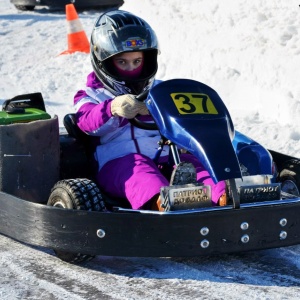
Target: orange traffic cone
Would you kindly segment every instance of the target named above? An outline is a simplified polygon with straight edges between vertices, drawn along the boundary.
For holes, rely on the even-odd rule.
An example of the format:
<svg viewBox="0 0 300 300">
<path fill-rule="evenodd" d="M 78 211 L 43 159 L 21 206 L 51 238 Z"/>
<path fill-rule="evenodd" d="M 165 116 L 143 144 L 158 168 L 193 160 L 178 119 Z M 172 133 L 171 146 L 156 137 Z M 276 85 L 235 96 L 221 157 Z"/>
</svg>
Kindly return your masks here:
<svg viewBox="0 0 300 300">
<path fill-rule="evenodd" d="M 73 4 L 67 4 L 66 7 L 67 30 L 68 32 L 68 50 L 65 51 L 60 54 L 69 54 L 73 53 L 77 51 L 82 52 L 89 53 L 90 49 L 90 47 L 88 39 L 84 31 L 75 8 Z"/>
</svg>

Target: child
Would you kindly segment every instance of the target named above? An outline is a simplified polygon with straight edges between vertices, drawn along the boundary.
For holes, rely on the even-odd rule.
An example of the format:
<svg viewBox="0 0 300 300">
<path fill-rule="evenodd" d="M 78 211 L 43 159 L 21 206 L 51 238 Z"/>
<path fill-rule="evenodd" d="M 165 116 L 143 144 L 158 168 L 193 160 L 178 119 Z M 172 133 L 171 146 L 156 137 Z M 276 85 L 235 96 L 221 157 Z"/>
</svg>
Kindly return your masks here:
<svg viewBox="0 0 300 300">
<path fill-rule="evenodd" d="M 157 82 L 154 78 L 157 71 L 157 56 L 159 52 L 158 42 L 154 31 L 144 20 L 128 12 L 117 10 L 103 13 L 96 21 L 91 36 L 91 60 L 94 71 L 88 75 L 87 89 L 78 91 L 74 98 L 78 127 L 87 134 L 98 138 L 98 144 L 95 151 L 95 158 L 98 164 L 96 179 L 99 186 L 106 194 L 112 197 L 127 199 L 133 209 L 144 209 L 165 210 L 161 205 L 160 187 L 170 185 L 169 181 L 161 172 L 159 167 L 153 161 L 161 137 L 158 131 L 149 131 L 140 129 L 131 125 L 128 120 L 137 117 L 144 121 L 152 120 L 144 103 L 136 100 L 134 96 L 148 90 Z M 173 171 L 171 184 L 183 184 L 198 181 L 212 186 L 212 203 L 221 205 L 226 202 L 225 183 L 221 182 L 214 184 L 208 173 L 196 158 L 188 154 L 182 154 L 181 159 L 183 163 Z M 168 153 L 164 150 L 161 156 L 161 161 L 166 161 Z"/>
</svg>

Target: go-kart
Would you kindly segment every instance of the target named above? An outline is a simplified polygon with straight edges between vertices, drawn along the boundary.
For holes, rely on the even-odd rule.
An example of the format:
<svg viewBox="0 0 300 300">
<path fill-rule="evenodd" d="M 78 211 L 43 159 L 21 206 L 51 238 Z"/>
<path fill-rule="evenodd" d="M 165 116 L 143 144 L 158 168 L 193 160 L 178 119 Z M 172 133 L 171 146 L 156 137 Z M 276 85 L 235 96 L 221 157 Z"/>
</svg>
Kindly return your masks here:
<svg viewBox="0 0 300 300">
<path fill-rule="evenodd" d="M 299 182 L 300 166 L 299 159 L 267 149 L 235 129 L 228 110 L 216 91 L 203 83 L 186 79 L 174 79 L 159 83 L 150 90 L 145 101 L 154 123 L 144 123 L 138 117 L 132 120 L 132 124 L 146 130 L 159 130 L 160 136 L 157 158 L 164 147 L 169 147 L 169 165 L 179 165 L 181 150 L 190 153 L 202 162 L 215 182 L 225 180 L 229 202 L 226 206 L 211 206 L 210 187 L 200 183 L 166 187 L 160 190 L 169 211 L 132 210 L 125 199 L 112 199 L 103 194 L 93 179 L 93 168 L 90 138 L 78 129 L 74 113 L 64 117 L 65 131 L 59 130 L 57 116 L 51 117 L 45 112 L 41 94 L 21 95 L 5 102 L 0 120 L 1 153 L 0 172 L 0 232 L 21 242 L 53 249 L 59 258 L 68 262 L 79 263 L 98 255 L 148 257 L 198 256 L 282 247 L 300 243 L 300 226 L 299 215 L 300 209 Z"/>
<path fill-rule="evenodd" d="M 14 4 L 17 9 L 21 11 L 32 11 L 37 6 L 45 6 L 59 8 L 65 8 L 65 5 L 72 3 L 75 5 L 76 9 L 82 9 L 93 8 L 93 9 L 106 7 L 104 8 L 106 8 L 114 6 L 115 7 L 120 7 L 125 2 L 122 0 L 10 0 L 11 3 Z"/>
</svg>

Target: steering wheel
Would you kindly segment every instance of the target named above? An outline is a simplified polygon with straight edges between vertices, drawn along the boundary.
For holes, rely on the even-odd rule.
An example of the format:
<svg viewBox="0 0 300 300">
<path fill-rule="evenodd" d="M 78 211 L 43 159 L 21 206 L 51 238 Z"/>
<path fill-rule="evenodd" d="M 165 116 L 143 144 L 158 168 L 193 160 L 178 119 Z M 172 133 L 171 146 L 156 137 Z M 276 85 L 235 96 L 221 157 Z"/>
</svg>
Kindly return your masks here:
<svg viewBox="0 0 300 300">
<path fill-rule="evenodd" d="M 132 125 L 138 128 L 146 130 L 158 130 L 158 127 L 156 123 L 148 123 L 140 120 L 136 117 L 133 118 L 128 120 Z M 136 96 L 135 99 L 141 102 L 145 101 L 147 99 L 149 92 L 148 90 L 147 90 Z"/>
</svg>

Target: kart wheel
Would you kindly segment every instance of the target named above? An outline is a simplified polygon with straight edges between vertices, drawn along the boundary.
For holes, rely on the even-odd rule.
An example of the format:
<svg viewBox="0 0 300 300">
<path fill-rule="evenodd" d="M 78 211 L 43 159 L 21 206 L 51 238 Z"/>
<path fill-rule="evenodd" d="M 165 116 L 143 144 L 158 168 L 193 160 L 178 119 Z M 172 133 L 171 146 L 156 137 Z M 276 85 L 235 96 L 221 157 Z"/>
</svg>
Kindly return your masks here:
<svg viewBox="0 0 300 300">
<path fill-rule="evenodd" d="M 36 6 L 21 5 L 15 5 L 16 8 L 21 11 L 33 11 L 35 7 Z"/>
<path fill-rule="evenodd" d="M 85 210 L 94 211 L 106 211 L 105 203 L 104 202 L 100 191 L 96 184 L 90 180 L 86 179 L 68 179 L 66 180 L 62 180 L 56 183 L 51 192 L 47 205 L 67 209 Z M 79 253 L 75 253 L 64 251 L 54 249 L 57 257 L 64 261 L 71 263 L 79 263 L 91 260 L 95 256 Z"/>
<path fill-rule="evenodd" d="M 285 162 L 283 167 L 279 175 L 279 182 L 281 182 L 281 189 L 282 191 L 296 196 L 300 196 L 300 160 L 296 159 L 292 159 L 286 162 Z"/>
</svg>

